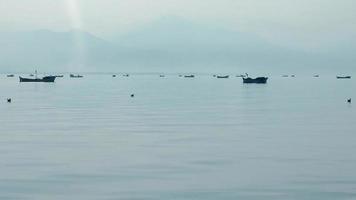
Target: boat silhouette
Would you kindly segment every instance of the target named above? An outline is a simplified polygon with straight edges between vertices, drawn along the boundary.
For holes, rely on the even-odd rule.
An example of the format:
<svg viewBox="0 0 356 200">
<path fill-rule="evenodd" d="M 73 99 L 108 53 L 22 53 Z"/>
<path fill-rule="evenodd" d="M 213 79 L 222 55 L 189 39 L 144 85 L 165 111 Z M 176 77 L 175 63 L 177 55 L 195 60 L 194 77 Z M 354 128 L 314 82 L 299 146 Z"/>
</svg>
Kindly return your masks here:
<svg viewBox="0 0 356 200">
<path fill-rule="evenodd" d="M 225 79 L 230 77 L 228 76 L 230 75 L 225 75 L 227 76 L 215 76 L 218 78 L 225 78 Z"/>
<path fill-rule="evenodd" d="M 70 74 L 70 78 L 83 78 L 83 76 L 78 74 L 79 75 Z"/>
<path fill-rule="evenodd" d="M 351 76 L 337 76 L 337 79 L 351 79 Z"/>
<path fill-rule="evenodd" d="M 254 78 L 246 77 L 248 78 L 243 78 L 243 83 L 245 84 L 249 84 L 253 83 L 258 84 L 266 84 L 268 79 L 268 77 L 260 77 Z"/>
<path fill-rule="evenodd" d="M 56 78 L 55 76 L 46 76 L 42 78 L 27 78 L 19 77 L 21 83 L 22 82 L 54 82 Z"/>
</svg>

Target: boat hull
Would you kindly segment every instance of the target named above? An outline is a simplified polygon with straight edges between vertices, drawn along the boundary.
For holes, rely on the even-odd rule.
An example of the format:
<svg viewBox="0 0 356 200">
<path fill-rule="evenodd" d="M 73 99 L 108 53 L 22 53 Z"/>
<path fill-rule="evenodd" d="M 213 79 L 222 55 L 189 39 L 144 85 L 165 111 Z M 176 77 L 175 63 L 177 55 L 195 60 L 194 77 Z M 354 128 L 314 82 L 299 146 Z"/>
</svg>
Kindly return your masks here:
<svg viewBox="0 0 356 200">
<path fill-rule="evenodd" d="M 243 78 L 243 83 L 248 84 L 253 84 L 251 83 L 260 84 L 266 84 L 268 79 L 267 77 L 259 77 L 254 79 L 252 78 Z"/>
<path fill-rule="evenodd" d="M 56 78 L 55 76 L 45 76 L 47 77 L 39 78 L 33 78 L 35 79 L 29 78 L 25 78 L 19 77 L 21 83 L 22 82 L 54 82 Z"/>
<path fill-rule="evenodd" d="M 227 76 L 217 76 L 217 78 L 221 79 L 225 79 L 229 78 L 228 74 Z"/>
<path fill-rule="evenodd" d="M 70 78 L 83 78 L 83 76 L 79 75 L 70 75 Z"/>
<path fill-rule="evenodd" d="M 337 76 L 337 79 L 351 79 L 351 76 Z"/>
</svg>

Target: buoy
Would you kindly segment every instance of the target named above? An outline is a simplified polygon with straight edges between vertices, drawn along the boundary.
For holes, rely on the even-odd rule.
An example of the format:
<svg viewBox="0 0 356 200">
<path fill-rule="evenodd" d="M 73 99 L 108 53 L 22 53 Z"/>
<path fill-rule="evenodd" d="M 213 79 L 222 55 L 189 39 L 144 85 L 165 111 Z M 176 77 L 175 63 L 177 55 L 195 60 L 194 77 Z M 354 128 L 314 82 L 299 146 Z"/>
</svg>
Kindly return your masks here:
<svg viewBox="0 0 356 200">
<path fill-rule="evenodd" d="M 10 98 L 8 98 L 7 101 L 9 103 L 11 103 L 12 99 Z"/>
<path fill-rule="evenodd" d="M 134 96 L 134 94 L 131 94 L 132 99 Z"/>
<path fill-rule="evenodd" d="M 352 101 L 351 97 L 350 99 L 347 100 L 348 103 L 351 103 Z"/>
</svg>

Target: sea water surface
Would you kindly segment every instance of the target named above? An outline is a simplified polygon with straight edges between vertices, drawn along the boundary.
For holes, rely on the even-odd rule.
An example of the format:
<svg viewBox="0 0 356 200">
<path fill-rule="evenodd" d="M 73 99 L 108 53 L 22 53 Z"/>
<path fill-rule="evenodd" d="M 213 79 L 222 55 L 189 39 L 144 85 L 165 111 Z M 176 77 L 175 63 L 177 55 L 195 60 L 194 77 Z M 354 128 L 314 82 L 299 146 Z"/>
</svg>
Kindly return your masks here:
<svg viewBox="0 0 356 200">
<path fill-rule="evenodd" d="M 216 79 L 209 75 L 199 75 L 192 79 L 182 78 L 172 74 L 162 78 L 157 75 L 132 75 L 128 77 L 92 74 L 80 79 L 58 78 L 55 83 L 19 83 L 17 78 L 0 77 L 0 200 L 110 200 L 133 199 L 137 200 L 162 199 L 207 200 L 211 199 L 278 200 L 343 200 L 356 199 L 356 111 L 354 105 L 346 103 L 346 98 L 355 98 L 356 80 L 337 80 L 334 76 L 283 78 L 279 76 L 271 76 L 267 85 L 244 85 L 240 78 Z M 5 103 L 8 97 L 12 97 L 12 103 Z M 134 99 L 129 96 L 135 94 Z"/>
</svg>

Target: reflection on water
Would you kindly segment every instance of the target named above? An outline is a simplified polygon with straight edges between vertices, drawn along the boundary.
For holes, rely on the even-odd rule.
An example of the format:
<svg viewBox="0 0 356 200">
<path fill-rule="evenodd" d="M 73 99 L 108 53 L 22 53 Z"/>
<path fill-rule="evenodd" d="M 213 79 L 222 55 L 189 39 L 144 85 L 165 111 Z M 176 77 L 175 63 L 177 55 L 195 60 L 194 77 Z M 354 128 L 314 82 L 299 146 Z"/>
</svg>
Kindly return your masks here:
<svg viewBox="0 0 356 200">
<path fill-rule="evenodd" d="M 163 79 L 153 75 L 133 75 L 128 77 L 105 75 L 88 75 L 81 79 L 60 78 L 55 84 L 31 83 L 18 83 L 16 79 L 0 78 L 1 99 L 0 108 L 0 199 L 23 199 L 28 200 L 61 199 L 106 199 L 251 199 L 255 200 L 276 199 L 356 199 L 356 153 L 356 133 L 356 112 L 353 106 L 345 102 L 347 98 L 354 97 L 355 81 L 339 81 L 332 77 L 315 78 L 301 77 L 290 79 L 271 77 L 267 85 L 243 85 L 240 78 L 218 79 L 208 76 L 198 76 L 190 80 L 169 74 Z M 5 103 L 7 96 L 12 98 L 12 104 Z M 135 94 L 134 99 L 129 96 Z"/>
</svg>

